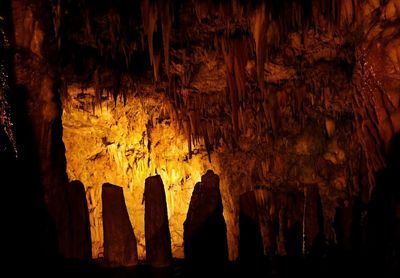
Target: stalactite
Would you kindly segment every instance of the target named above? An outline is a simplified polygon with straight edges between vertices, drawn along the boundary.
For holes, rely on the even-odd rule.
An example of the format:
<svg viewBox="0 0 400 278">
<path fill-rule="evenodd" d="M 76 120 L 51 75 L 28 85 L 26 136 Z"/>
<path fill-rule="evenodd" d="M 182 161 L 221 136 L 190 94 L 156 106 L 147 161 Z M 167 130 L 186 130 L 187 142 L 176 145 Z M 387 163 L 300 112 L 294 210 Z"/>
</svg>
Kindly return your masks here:
<svg viewBox="0 0 400 278">
<path fill-rule="evenodd" d="M 368 170 L 368 181 L 371 194 L 375 184 L 375 174 L 386 166 L 385 161 L 385 151 L 390 139 L 394 133 L 393 123 L 385 120 L 390 118 L 389 106 L 385 100 L 386 94 L 379 76 L 384 70 L 381 58 L 383 49 L 378 47 L 374 44 L 367 49 L 360 49 L 358 55 L 358 75 L 355 79 L 356 87 L 353 98 L 355 100 L 352 104 L 353 110 L 356 116 L 356 131 L 360 143 L 363 148 Z"/>
<path fill-rule="evenodd" d="M 59 31 L 61 23 L 61 4 L 60 0 L 55 0 L 52 6 L 53 20 L 53 25 L 55 37 L 56 38 L 58 39 L 58 47 L 60 47 L 61 39 L 59 36 Z"/>
<path fill-rule="evenodd" d="M 162 33 L 163 39 L 164 53 L 164 57 L 165 67 L 168 78 L 170 78 L 169 61 L 169 55 L 170 39 L 173 17 L 173 0 L 162 0 L 158 2 L 160 7 L 159 8 L 161 11 L 161 17 Z"/>
<path fill-rule="evenodd" d="M 252 19 L 253 21 L 252 31 L 255 42 L 256 51 L 256 58 L 257 76 L 260 89 L 263 92 L 265 88 L 264 81 L 264 64 L 266 56 L 266 37 L 267 25 L 266 10 L 265 1 L 259 6 L 257 7 L 254 14 Z"/>
<path fill-rule="evenodd" d="M 165 69 L 169 79 L 170 77 L 169 63 L 170 57 L 169 51 L 173 17 L 173 0 L 164 1 L 160 0 L 156 1 L 150 0 L 142 0 L 141 4 L 141 8 L 144 30 L 148 39 L 148 47 L 151 65 L 153 66 L 154 76 L 155 82 L 158 82 L 160 78 L 160 69 L 159 69 L 161 54 L 160 47 L 157 41 L 154 41 L 154 35 L 158 34 L 157 25 L 158 20 L 160 19 L 163 45 Z"/>
<path fill-rule="evenodd" d="M 246 75 L 245 70 L 248 59 L 248 51 L 247 40 L 245 36 L 244 38 L 236 39 L 234 41 L 234 62 L 233 67 L 235 76 L 236 86 L 238 94 L 238 98 L 239 104 L 243 102 L 245 98 L 246 88 Z"/>
<path fill-rule="evenodd" d="M 211 151 L 212 151 L 210 142 L 209 137 L 207 131 L 205 131 L 203 135 L 204 142 L 204 146 L 205 145 L 208 157 L 208 160 L 211 164 Z"/>
<path fill-rule="evenodd" d="M 93 75 L 95 92 L 94 102 L 94 106 L 97 105 L 100 107 L 101 107 L 102 97 L 101 77 L 100 69 L 98 67 L 94 73 Z M 94 111 L 93 112 L 94 114 Z"/>
<path fill-rule="evenodd" d="M 151 0 L 143 0 L 141 3 L 141 7 L 143 23 L 144 30 L 147 36 L 148 40 L 148 47 L 151 65 L 153 65 L 154 77 L 155 81 L 157 82 L 159 78 L 159 71 L 158 73 L 159 65 L 159 54 L 155 52 L 153 37 L 155 32 L 157 28 L 158 13 L 157 9 L 157 5 Z"/>
<path fill-rule="evenodd" d="M 221 47 L 223 55 L 226 68 L 227 88 L 231 104 L 231 112 L 232 124 L 234 132 L 234 137 L 237 138 L 239 132 L 238 119 L 238 111 L 239 107 L 238 98 L 238 89 L 236 85 L 235 79 L 235 75 L 234 66 L 235 61 L 234 54 L 235 56 L 234 46 L 232 46 L 232 42 L 228 39 L 222 36 L 221 40 Z"/>
</svg>

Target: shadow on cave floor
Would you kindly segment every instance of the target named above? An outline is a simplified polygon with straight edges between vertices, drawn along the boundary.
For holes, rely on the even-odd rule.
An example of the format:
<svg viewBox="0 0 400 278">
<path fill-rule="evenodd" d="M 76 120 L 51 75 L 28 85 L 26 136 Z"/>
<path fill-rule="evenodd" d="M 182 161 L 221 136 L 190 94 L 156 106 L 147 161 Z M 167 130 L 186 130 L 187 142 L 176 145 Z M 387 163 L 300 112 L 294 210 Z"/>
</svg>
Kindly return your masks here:
<svg viewBox="0 0 400 278">
<path fill-rule="evenodd" d="M 156 269 L 144 264 L 140 264 L 136 267 L 132 268 L 104 268 L 93 263 L 84 264 L 73 262 L 66 262 L 56 271 L 45 273 L 54 277 L 75 277 L 118 278 L 133 277 L 144 278 L 205 277 L 270 277 L 274 278 L 299 277 L 353 277 L 399 277 L 394 275 L 387 275 L 387 271 L 375 265 L 371 265 L 371 262 L 360 257 L 348 256 L 336 254 L 332 254 L 325 258 L 313 259 L 281 257 L 276 258 L 271 261 L 267 257 L 262 263 L 248 264 L 242 264 L 236 261 L 228 263 L 218 268 L 214 266 L 205 265 L 201 270 L 197 269 L 195 271 L 187 267 L 184 260 L 174 260 L 172 267 Z"/>
</svg>

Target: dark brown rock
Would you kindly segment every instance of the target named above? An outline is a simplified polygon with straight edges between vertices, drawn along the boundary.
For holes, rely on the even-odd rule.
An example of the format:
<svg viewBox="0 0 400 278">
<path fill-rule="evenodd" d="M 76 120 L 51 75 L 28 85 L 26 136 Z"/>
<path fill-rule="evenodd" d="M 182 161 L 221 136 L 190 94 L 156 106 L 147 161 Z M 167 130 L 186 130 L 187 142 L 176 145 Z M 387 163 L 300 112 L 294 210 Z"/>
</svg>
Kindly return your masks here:
<svg viewBox="0 0 400 278">
<path fill-rule="evenodd" d="M 19 111 L 15 126 L 18 126 L 19 144 L 25 160 L 35 167 L 31 170 L 37 178 L 43 194 L 46 208 L 54 225 L 56 233 L 58 253 L 64 257 L 68 257 L 71 244 L 69 240 L 71 228 L 69 218 L 67 195 L 65 186 L 68 182 L 65 170 L 65 157 L 61 129 L 61 118 L 62 110 L 59 106 L 59 97 L 55 89 L 57 74 L 51 66 L 50 56 L 53 51 L 47 51 L 54 47 L 52 36 L 46 33 L 46 27 L 52 26 L 52 19 L 44 14 L 51 11 L 45 9 L 45 1 L 17 0 L 13 1 L 2 1 L 10 3 L 11 10 L 12 24 L 14 30 L 13 43 L 13 70 L 15 106 L 12 110 Z"/>
<path fill-rule="evenodd" d="M 70 241 L 71 243 L 68 256 L 73 259 L 86 260 L 91 259 L 91 243 L 90 226 L 87 202 L 86 198 L 84 185 L 80 181 L 76 180 L 71 182 L 66 186 L 67 196 L 69 207 L 69 212 L 71 224 L 71 231 L 70 235 L 71 237 Z"/>
<path fill-rule="evenodd" d="M 320 233 L 321 228 L 320 225 L 319 215 L 321 207 L 320 202 L 319 190 L 317 185 L 309 185 L 304 188 L 305 199 L 304 216 L 304 221 L 305 247 L 306 251 L 310 251 L 311 249 L 316 247 L 316 241 L 317 237 Z"/>
<path fill-rule="evenodd" d="M 146 251 L 146 259 L 149 264 L 155 267 L 165 267 L 170 265 L 172 261 L 171 244 L 170 232 L 168 224 L 168 217 L 166 200 L 164 186 L 161 178 L 158 174 L 157 176 L 148 177 L 145 182 L 145 189 L 144 193 L 145 205 L 145 229 Z"/>
<path fill-rule="evenodd" d="M 287 235 L 285 244 L 286 248 L 287 255 L 292 256 L 301 256 L 302 251 L 303 239 L 303 224 L 302 226 L 303 219 L 304 197 L 303 192 L 299 191 L 295 191 L 288 194 L 287 211 L 286 215 L 287 217 Z"/>
<path fill-rule="evenodd" d="M 283 256 L 287 255 L 286 245 L 287 237 L 287 208 L 283 206 L 282 206 L 279 211 L 279 229 L 277 247 L 278 255 Z"/>
<path fill-rule="evenodd" d="M 263 242 L 263 246 L 264 254 L 275 254 L 276 248 L 276 238 L 277 236 L 275 232 L 275 226 L 274 219 L 275 215 L 274 211 L 276 210 L 275 205 L 276 201 L 275 200 L 275 193 L 268 190 L 258 189 L 254 191 L 256 196 L 260 196 L 263 201 L 257 203 L 259 222 Z"/>
<path fill-rule="evenodd" d="M 263 256 L 263 244 L 260 225 L 257 204 L 255 195 L 254 191 L 250 191 L 245 193 L 240 196 L 239 227 L 240 231 L 239 246 L 239 253 L 240 259 L 245 260 L 253 260 L 259 258 Z"/>
<path fill-rule="evenodd" d="M 223 215 L 223 209 L 221 196 L 219 188 L 219 176 L 209 169 L 206 174 L 201 177 L 201 182 L 196 184 L 192 195 L 186 220 L 184 223 L 184 246 L 185 258 L 189 261 L 198 263 L 201 262 L 206 262 L 210 264 L 217 263 L 221 263 L 228 260 L 228 255 L 227 239 L 226 230 L 226 226 Z"/>
<path fill-rule="evenodd" d="M 132 226 L 130 222 L 124 199 L 123 190 L 121 187 L 107 183 L 104 183 L 102 189 L 103 218 L 104 238 L 104 258 L 111 266 L 133 266 L 138 263 L 137 250 L 137 245 L 136 240 Z"/>
</svg>

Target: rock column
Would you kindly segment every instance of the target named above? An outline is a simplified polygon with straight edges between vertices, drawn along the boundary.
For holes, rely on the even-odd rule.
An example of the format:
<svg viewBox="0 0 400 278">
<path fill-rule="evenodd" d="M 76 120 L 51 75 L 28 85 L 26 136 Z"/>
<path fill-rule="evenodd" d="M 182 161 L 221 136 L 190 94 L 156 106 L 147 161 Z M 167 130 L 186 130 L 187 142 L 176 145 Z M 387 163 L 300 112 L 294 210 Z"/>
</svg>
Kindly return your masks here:
<svg viewBox="0 0 400 278">
<path fill-rule="evenodd" d="M 240 259 L 245 260 L 252 260 L 257 259 L 263 256 L 263 244 L 260 225 L 256 199 L 254 191 L 244 193 L 240 197 L 239 227 L 240 231 L 239 248 L 239 255 Z"/>
<path fill-rule="evenodd" d="M 79 181 L 71 181 L 67 186 L 67 197 L 69 206 L 69 210 L 71 225 L 71 237 L 70 241 L 71 243 L 69 251 L 69 257 L 75 259 L 83 260 L 87 260 L 91 259 L 91 242 L 90 227 L 88 209 L 85 193 L 85 189 L 83 184 Z"/>
<path fill-rule="evenodd" d="M 168 219 L 167 206 L 164 187 L 161 177 L 158 175 L 156 176 L 148 177 L 145 182 L 145 189 L 144 193 L 145 203 L 145 229 L 146 251 L 146 258 L 149 264 L 155 267 L 165 267 L 170 265 L 172 260 L 170 231 L 168 224 Z"/>
<path fill-rule="evenodd" d="M 136 240 L 126 207 L 122 188 L 118 186 L 107 183 L 104 183 L 102 189 L 103 218 L 104 238 L 104 259 L 112 266 L 133 266 L 138 263 L 137 248 Z"/>
<path fill-rule="evenodd" d="M 219 186 L 219 176 L 209 169 L 206 174 L 201 177 L 201 182 L 196 184 L 192 195 L 186 220 L 184 223 L 184 247 L 185 257 L 188 261 L 198 263 L 219 264 L 228 260 L 228 250 L 227 243 L 226 226 L 223 215 L 223 209 L 221 196 Z"/>
</svg>

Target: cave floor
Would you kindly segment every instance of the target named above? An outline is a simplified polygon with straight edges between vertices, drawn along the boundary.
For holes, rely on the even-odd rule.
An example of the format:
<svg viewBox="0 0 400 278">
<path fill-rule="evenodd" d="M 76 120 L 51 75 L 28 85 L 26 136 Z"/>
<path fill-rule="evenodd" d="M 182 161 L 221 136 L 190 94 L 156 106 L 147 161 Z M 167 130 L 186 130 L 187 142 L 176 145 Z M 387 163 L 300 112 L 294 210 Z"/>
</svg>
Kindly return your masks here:
<svg viewBox="0 0 400 278">
<path fill-rule="evenodd" d="M 57 267 L 47 273 L 45 277 L 49 274 L 53 277 L 85 277 L 108 278 L 123 278 L 127 277 L 150 278 L 196 277 L 271 277 L 275 278 L 292 277 L 392 277 L 400 277 L 399 266 L 399 262 L 385 262 L 383 257 L 369 258 L 365 258 L 361 256 L 352 256 L 340 254 L 333 256 L 315 259 L 311 258 L 301 258 L 279 257 L 272 260 L 264 257 L 257 262 L 248 263 L 236 261 L 227 263 L 224 265 L 214 265 L 206 263 L 202 265 L 189 265 L 183 260 L 175 260 L 171 267 L 158 269 L 150 267 L 142 262 L 138 266 L 129 268 L 111 268 L 103 266 L 97 262 L 90 262 L 86 263 L 71 261 L 67 261 L 57 264 Z"/>
</svg>

